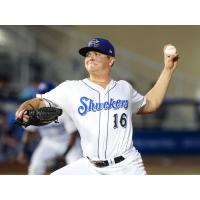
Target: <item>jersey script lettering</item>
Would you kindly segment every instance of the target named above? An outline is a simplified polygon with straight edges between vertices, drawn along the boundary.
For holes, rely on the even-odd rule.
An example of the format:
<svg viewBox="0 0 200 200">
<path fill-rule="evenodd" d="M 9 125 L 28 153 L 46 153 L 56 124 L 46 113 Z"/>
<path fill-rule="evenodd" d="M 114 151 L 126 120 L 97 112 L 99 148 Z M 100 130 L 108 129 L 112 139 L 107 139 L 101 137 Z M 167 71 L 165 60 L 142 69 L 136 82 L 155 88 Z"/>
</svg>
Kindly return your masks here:
<svg viewBox="0 0 200 200">
<path fill-rule="evenodd" d="M 128 100 L 119 100 L 121 99 L 115 100 L 111 98 L 110 101 L 106 101 L 102 103 L 100 102 L 94 102 L 94 100 L 84 96 L 80 98 L 81 107 L 80 105 L 78 108 L 78 113 L 83 116 L 87 114 L 88 112 L 92 111 L 94 112 L 102 110 L 114 109 L 116 110 L 120 108 L 123 108 L 127 110 L 128 106 Z"/>
</svg>

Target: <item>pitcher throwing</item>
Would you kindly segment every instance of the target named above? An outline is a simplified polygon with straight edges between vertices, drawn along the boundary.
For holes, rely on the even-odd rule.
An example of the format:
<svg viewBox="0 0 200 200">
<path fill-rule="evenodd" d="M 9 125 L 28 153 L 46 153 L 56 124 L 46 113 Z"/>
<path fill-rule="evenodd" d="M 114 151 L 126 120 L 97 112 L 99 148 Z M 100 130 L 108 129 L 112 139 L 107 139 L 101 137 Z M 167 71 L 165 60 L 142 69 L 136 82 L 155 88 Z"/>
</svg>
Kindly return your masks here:
<svg viewBox="0 0 200 200">
<path fill-rule="evenodd" d="M 68 113 L 73 120 L 81 136 L 81 141 L 84 157 L 75 162 L 64 167 L 54 172 L 55 175 L 64 174 L 74 174 L 78 175 L 83 174 L 89 175 L 90 174 L 113 175 L 125 174 L 129 175 L 142 174 L 146 174 L 140 154 L 133 145 L 132 138 L 133 131 L 132 122 L 132 114 L 145 114 L 154 112 L 161 104 L 164 98 L 173 73 L 177 66 L 178 58 L 178 54 L 170 55 L 164 54 L 164 67 L 154 87 L 144 96 L 140 94 L 125 80 L 116 81 L 111 78 L 111 71 L 115 61 L 115 51 L 113 46 L 108 40 L 101 38 L 95 38 L 90 40 L 87 46 L 80 49 L 79 53 L 85 57 L 85 67 L 89 74 L 89 77 L 82 80 L 72 81 L 66 81 L 62 83 L 54 89 L 44 95 L 39 99 L 33 99 L 22 104 L 16 112 L 16 118 L 26 121 L 29 121 L 25 111 L 30 103 L 36 107 L 43 107 L 48 105 L 47 100 L 53 104 L 57 104 L 64 112 Z"/>
</svg>

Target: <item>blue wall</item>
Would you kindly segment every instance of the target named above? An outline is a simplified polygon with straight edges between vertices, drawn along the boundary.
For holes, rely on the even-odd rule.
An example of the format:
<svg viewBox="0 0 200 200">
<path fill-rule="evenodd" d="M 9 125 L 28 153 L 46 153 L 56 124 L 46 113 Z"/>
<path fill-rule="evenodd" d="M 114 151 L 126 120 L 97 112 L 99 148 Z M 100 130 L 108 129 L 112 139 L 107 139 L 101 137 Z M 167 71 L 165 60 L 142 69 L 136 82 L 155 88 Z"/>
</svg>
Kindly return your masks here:
<svg viewBox="0 0 200 200">
<path fill-rule="evenodd" d="M 141 154 L 185 154 L 200 154 L 200 131 L 192 131 L 178 130 L 180 131 L 174 130 L 135 130 L 133 136 L 133 138 L 134 146 L 138 149 Z"/>
</svg>

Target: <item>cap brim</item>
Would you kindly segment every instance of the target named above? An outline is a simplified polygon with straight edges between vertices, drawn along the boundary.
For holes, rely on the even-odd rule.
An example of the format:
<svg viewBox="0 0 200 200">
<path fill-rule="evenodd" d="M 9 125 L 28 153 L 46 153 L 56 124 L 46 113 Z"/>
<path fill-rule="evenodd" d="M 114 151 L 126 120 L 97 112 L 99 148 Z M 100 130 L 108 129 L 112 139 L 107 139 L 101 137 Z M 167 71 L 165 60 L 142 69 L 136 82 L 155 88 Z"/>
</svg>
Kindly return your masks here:
<svg viewBox="0 0 200 200">
<path fill-rule="evenodd" d="M 100 52 L 101 53 L 106 54 L 104 52 L 96 48 L 92 47 L 84 47 L 79 50 L 79 54 L 85 57 L 87 53 L 87 52 L 92 51 Z"/>
</svg>

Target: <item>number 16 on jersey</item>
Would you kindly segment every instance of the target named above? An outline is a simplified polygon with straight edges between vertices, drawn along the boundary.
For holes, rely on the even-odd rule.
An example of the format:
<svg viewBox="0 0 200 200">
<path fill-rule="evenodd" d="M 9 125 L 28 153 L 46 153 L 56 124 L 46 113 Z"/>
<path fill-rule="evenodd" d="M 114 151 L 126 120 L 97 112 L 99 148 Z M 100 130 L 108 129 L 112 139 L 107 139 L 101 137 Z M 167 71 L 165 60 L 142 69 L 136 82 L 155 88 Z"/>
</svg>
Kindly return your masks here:
<svg viewBox="0 0 200 200">
<path fill-rule="evenodd" d="M 124 128 L 126 128 L 127 124 L 127 116 L 124 112 L 120 117 L 118 114 L 115 114 L 113 115 L 114 119 L 114 124 L 113 128 L 115 129 L 119 127 L 119 125 Z"/>
</svg>

